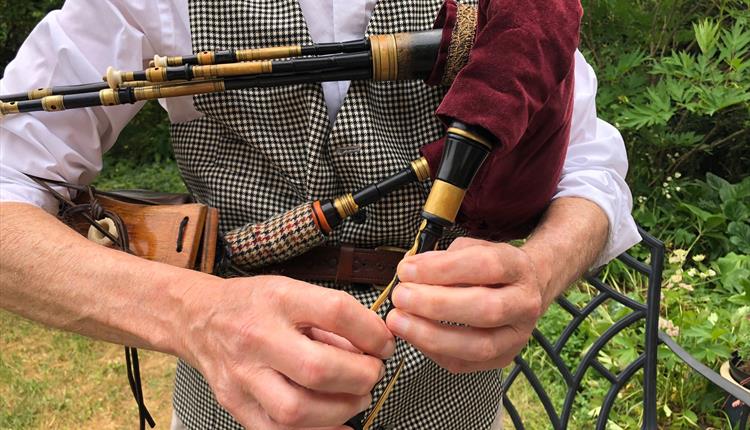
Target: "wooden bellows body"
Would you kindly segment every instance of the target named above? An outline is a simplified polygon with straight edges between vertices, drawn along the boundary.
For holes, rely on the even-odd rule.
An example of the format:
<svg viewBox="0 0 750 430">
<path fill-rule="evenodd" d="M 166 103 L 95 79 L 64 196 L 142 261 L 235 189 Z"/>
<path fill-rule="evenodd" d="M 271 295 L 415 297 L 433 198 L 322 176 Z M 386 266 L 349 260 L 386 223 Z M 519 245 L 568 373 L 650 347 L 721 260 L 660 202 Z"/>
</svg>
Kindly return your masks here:
<svg viewBox="0 0 750 430">
<path fill-rule="evenodd" d="M 194 269 L 207 273 L 213 273 L 218 230 L 218 210 L 199 203 L 177 204 L 148 204 L 128 202 L 98 194 L 96 198 L 103 208 L 120 215 L 127 229 L 131 251 L 139 257 L 183 268 Z M 89 223 L 77 217 L 71 223 L 71 227 L 83 235 L 87 235 L 90 227 Z M 89 197 L 83 196 L 79 201 L 86 202 Z"/>
</svg>

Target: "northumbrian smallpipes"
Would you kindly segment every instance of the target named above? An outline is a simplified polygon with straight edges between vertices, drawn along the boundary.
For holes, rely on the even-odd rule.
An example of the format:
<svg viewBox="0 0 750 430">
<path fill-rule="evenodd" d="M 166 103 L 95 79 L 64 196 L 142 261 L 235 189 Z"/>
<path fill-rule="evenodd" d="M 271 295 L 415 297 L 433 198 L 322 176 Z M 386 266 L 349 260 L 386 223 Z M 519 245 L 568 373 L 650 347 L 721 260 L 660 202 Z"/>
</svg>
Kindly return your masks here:
<svg viewBox="0 0 750 430">
<path fill-rule="evenodd" d="M 435 182 L 423 208 L 419 230 L 410 254 L 433 250 L 444 229 L 458 222 L 484 237 L 505 238 L 521 236 L 528 232 L 549 201 L 557 184 L 568 141 L 572 108 L 573 56 L 577 45 L 581 11 L 578 0 L 485 0 L 475 9 L 448 0 L 438 15 L 437 24 L 442 30 L 394 35 L 381 35 L 351 43 L 209 52 L 181 57 L 155 57 L 152 67 L 144 71 L 125 72 L 109 69 L 105 82 L 28 91 L 0 103 L 0 114 L 36 111 L 57 111 L 78 107 L 114 105 L 158 98 L 225 91 L 233 89 L 312 82 L 365 79 L 381 80 L 424 79 L 430 84 L 450 86 L 436 114 L 449 126 L 446 137 L 422 149 Z M 285 215 L 310 217 L 310 229 L 320 235 L 332 224 L 356 211 L 360 204 L 372 202 L 376 196 L 367 190 L 329 201 L 306 204 Z M 389 187 L 424 177 L 424 161 L 403 171 L 398 181 L 385 180 Z M 248 247 L 234 246 L 232 256 L 239 265 L 267 264 L 242 254 Z M 226 236 L 235 244 L 247 238 L 258 225 L 248 225 Z M 364 429 L 370 426 L 392 384 L 388 388 L 364 422 Z M 374 306 L 380 306 L 398 281 L 395 277 Z M 259 227 L 273 227 L 268 221 Z M 481 181 L 472 181 L 477 173 Z"/>
</svg>

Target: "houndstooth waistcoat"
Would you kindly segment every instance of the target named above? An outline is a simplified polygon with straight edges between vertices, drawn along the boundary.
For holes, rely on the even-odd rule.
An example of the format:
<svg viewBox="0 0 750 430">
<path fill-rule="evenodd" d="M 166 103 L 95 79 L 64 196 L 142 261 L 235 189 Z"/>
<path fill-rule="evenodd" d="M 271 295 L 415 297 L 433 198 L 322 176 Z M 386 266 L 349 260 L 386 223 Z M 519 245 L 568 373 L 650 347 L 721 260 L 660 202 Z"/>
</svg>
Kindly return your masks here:
<svg viewBox="0 0 750 430">
<path fill-rule="evenodd" d="M 172 136 L 175 154 L 185 182 L 199 201 L 220 209 L 222 232 L 250 222 L 260 222 L 307 201 L 332 197 L 361 188 L 398 171 L 419 156 L 418 148 L 444 135 L 444 127 L 433 114 L 443 95 L 443 90 L 426 86 L 422 81 L 388 82 L 353 81 L 333 126 L 330 122 L 320 84 L 250 89 L 217 94 L 195 96 L 194 105 L 205 116 L 191 122 L 173 125 Z M 489 429 L 500 404 L 500 372 L 496 371 L 452 376 L 404 342 L 398 341 L 396 355 L 387 364 L 386 382 L 402 356 L 407 361 L 398 384 L 377 419 L 377 428 L 408 429 Z M 303 15 L 296 0 L 189 0 L 193 51 L 312 43 Z M 367 208 L 364 223 L 345 221 L 330 240 L 335 243 L 344 242 L 364 247 L 387 245 L 407 248 L 413 240 L 419 222 L 418 215 L 429 190 L 426 184 L 412 184 Z M 177 369 L 174 400 L 175 412 L 189 429 L 237 429 L 242 428 L 216 401 L 202 375 L 181 361 Z M 443 0 L 378 0 L 368 26 L 366 35 L 429 29 Z M 341 286 L 368 306 L 378 294 L 372 290 Z M 382 381 L 373 394 L 376 399 L 385 385 Z"/>
</svg>

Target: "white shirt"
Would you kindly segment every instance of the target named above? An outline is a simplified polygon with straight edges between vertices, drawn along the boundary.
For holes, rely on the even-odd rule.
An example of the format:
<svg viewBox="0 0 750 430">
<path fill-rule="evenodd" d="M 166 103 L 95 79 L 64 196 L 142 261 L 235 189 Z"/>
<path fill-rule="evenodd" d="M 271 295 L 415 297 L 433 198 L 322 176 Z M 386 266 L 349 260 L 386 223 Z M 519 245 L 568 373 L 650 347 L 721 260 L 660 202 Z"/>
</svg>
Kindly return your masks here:
<svg viewBox="0 0 750 430">
<path fill-rule="evenodd" d="M 99 81 L 108 65 L 123 70 L 141 70 L 145 60 L 158 55 L 182 55 L 192 52 L 187 4 L 187 0 L 68 0 L 61 10 L 52 12 L 37 25 L 7 68 L 0 84 L 0 94 L 20 92 L 33 88 Z M 8 116 L 0 121 L 0 201 L 27 202 L 54 212 L 58 205 L 53 197 L 27 178 L 21 172 L 76 183 L 91 183 L 102 167 L 102 154 L 114 144 L 120 132 L 143 104 L 80 109 L 57 113 L 41 112 Z M 617 129 L 596 117 L 595 97 L 597 86 L 596 75 L 578 51 L 575 60 L 576 87 L 570 144 L 555 198 L 570 196 L 583 197 L 596 203 L 608 215 L 610 230 L 608 242 L 597 264 L 605 263 L 641 240 L 631 215 L 632 197 L 624 180 L 628 165 L 623 141 Z M 376 0 L 298 0 L 315 43 L 362 39 Z M 201 115 L 192 107 L 192 97 L 161 100 L 172 122 L 188 121 Z M 322 83 L 331 122 L 342 105 L 349 82 Z"/>
</svg>

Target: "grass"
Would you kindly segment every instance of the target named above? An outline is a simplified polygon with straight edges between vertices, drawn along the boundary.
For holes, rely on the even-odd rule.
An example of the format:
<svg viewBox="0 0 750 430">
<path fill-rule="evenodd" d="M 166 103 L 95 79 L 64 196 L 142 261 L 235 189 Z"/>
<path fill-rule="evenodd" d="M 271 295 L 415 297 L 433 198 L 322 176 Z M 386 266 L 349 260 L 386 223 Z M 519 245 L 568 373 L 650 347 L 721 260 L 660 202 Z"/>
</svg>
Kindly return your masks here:
<svg viewBox="0 0 750 430">
<path fill-rule="evenodd" d="M 127 382 L 123 348 L 117 345 L 94 341 L 84 337 L 47 328 L 4 311 L 0 311 L 0 430 L 43 429 L 73 429 L 84 428 L 111 429 L 134 428 L 137 424 L 137 410 Z M 140 351 L 141 367 L 146 403 L 160 428 L 168 428 L 171 417 L 171 395 L 176 361 L 173 357 L 149 351 Z"/>
</svg>

